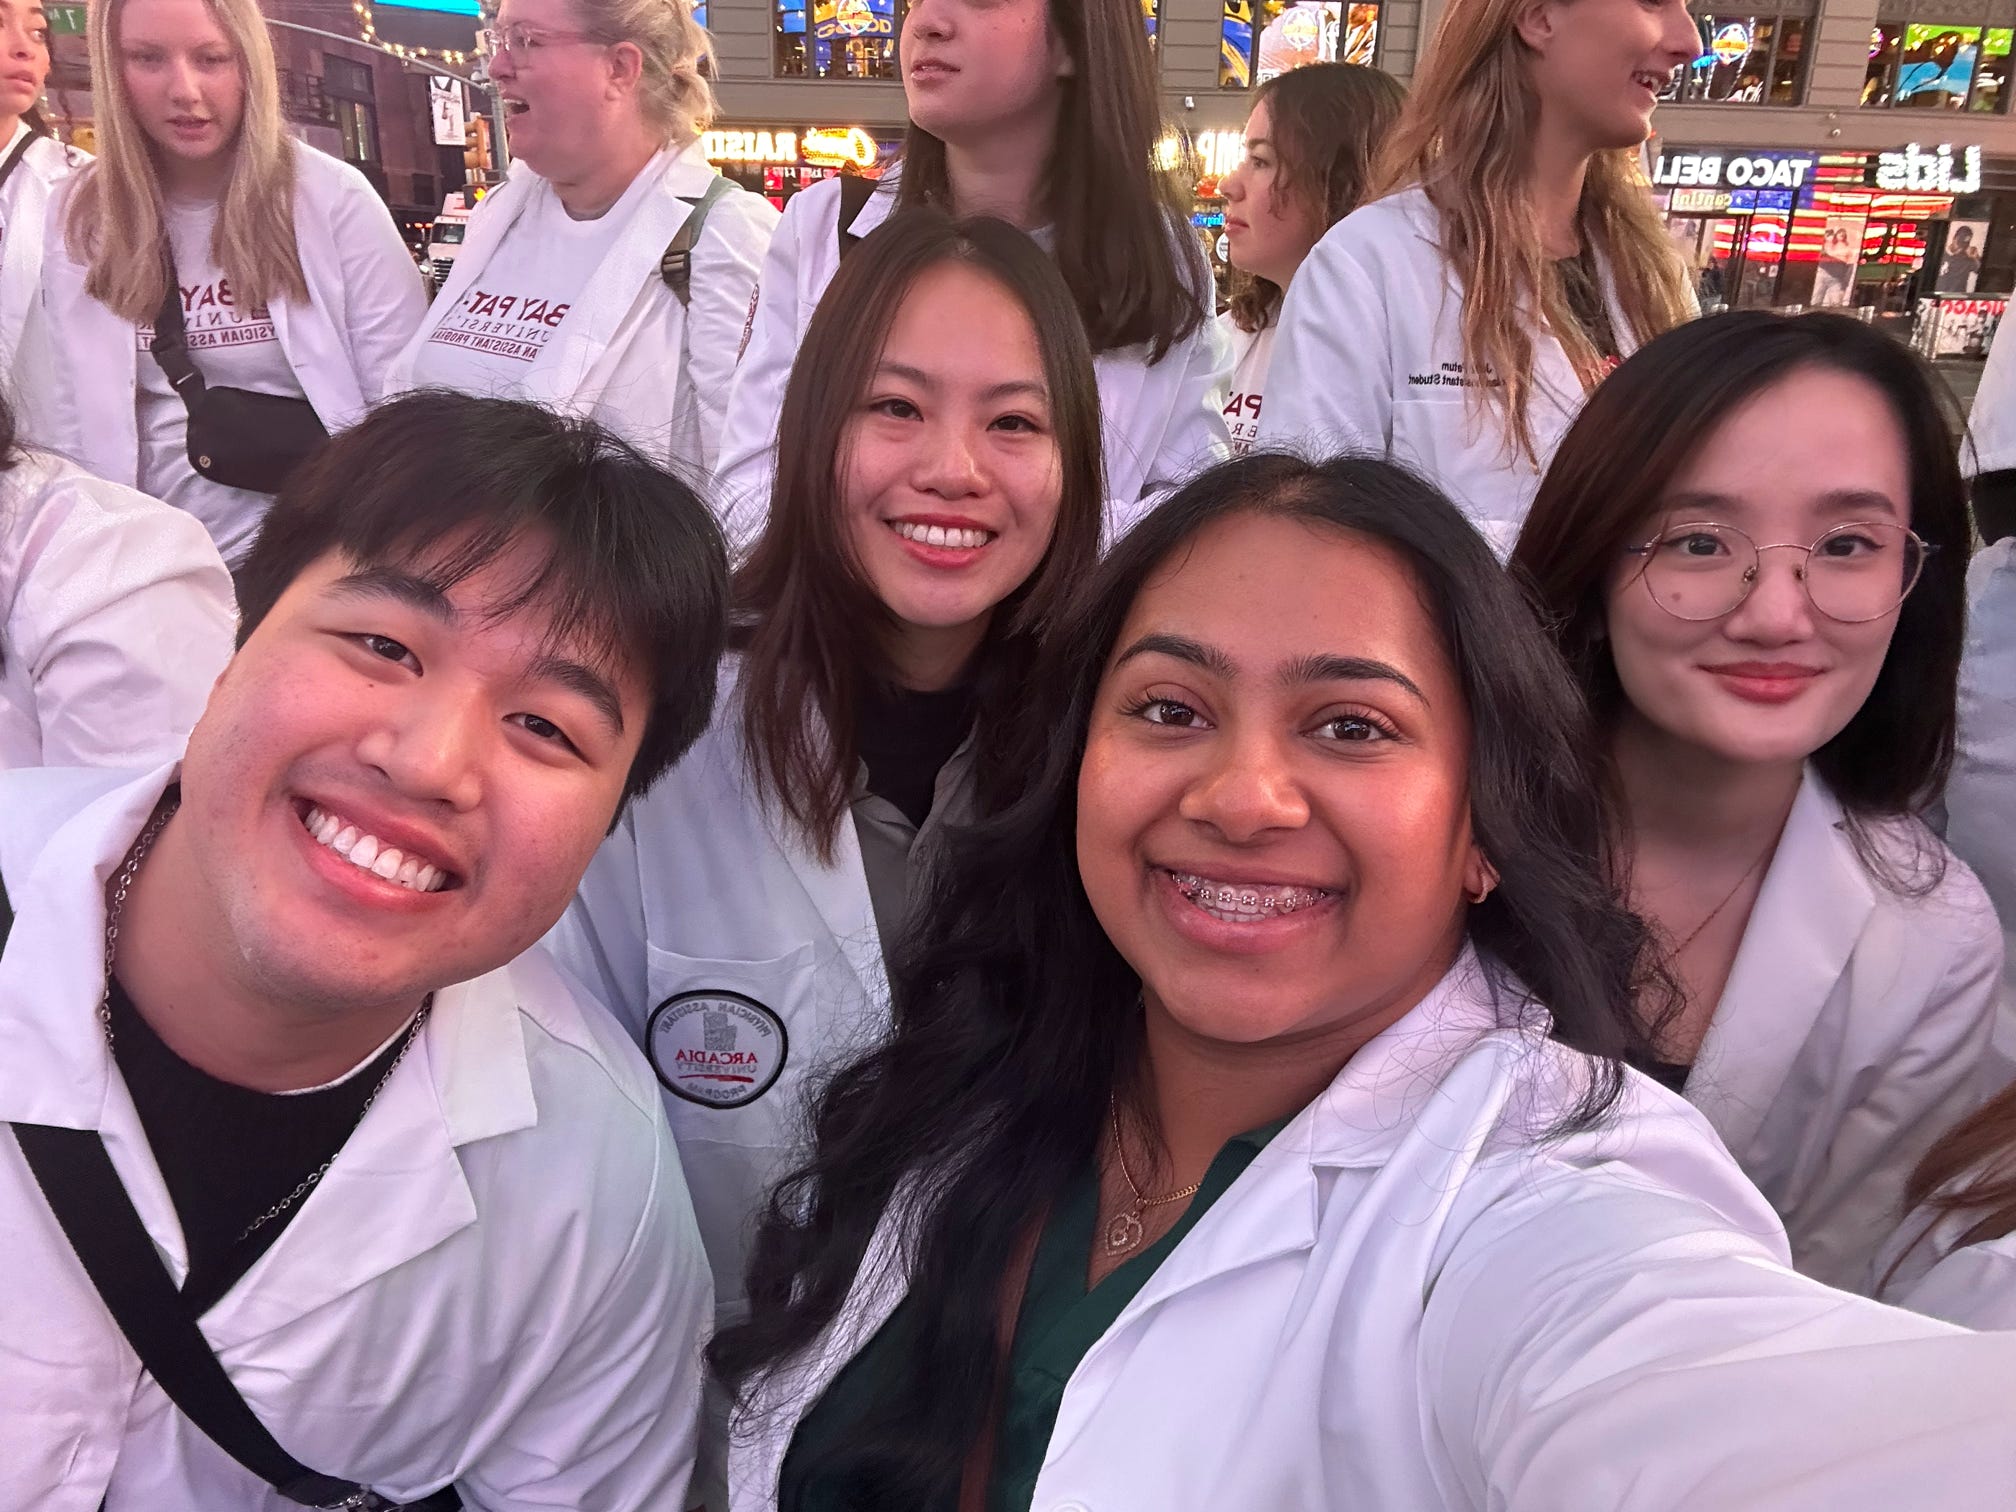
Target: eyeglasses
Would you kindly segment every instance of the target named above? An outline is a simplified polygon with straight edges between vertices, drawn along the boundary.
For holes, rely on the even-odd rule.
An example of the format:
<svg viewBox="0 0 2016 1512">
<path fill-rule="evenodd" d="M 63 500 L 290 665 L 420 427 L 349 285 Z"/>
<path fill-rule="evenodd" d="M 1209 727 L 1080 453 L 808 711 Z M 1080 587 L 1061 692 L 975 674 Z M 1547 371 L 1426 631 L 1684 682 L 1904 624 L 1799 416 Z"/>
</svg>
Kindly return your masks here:
<svg viewBox="0 0 2016 1512">
<path fill-rule="evenodd" d="M 479 54 L 488 57 L 509 53 L 515 62 L 524 62 L 544 48 L 569 43 L 588 43 L 603 45 L 603 38 L 588 32 L 537 29 L 521 23 L 515 23 L 500 27 L 482 28 L 476 34 Z"/>
<path fill-rule="evenodd" d="M 1859 623 L 1879 619 L 1895 610 L 1915 586 L 1927 557 L 1935 550 L 1908 528 L 1889 522 L 1854 522 L 1831 528 L 1809 545 L 1788 542 L 1759 545 L 1738 527 L 1714 522 L 1691 522 L 1670 526 L 1652 540 L 1626 550 L 1641 560 L 1638 576 L 1661 609 L 1682 620 L 1707 621 L 1730 614 L 1746 600 L 1758 580 L 1763 552 L 1786 548 L 1804 554 L 1796 573 L 1814 610 L 1836 622 Z"/>
</svg>

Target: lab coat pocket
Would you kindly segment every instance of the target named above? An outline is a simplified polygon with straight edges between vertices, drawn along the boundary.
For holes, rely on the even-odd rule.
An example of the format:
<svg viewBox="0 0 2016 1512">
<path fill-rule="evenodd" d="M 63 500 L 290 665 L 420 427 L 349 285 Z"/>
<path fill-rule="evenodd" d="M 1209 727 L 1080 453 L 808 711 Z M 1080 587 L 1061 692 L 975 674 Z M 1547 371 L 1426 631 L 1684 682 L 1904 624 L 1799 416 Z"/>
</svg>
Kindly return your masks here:
<svg viewBox="0 0 2016 1512">
<path fill-rule="evenodd" d="M 733 1278 L 733 1295 L 740 1295 L 740 1252 L 751 1216 L 803 1142 L 803 1102 L 818 1036 L 813 945 L 807 941 L 781 957 L 751 961 L 694 958 L 651 947 L 647 964 L 651 1005 L 643 1038 L 647 1055 L 667 1095 L 664 1100 L 700 1226 L 720 1281 Z"/>
<path fill-rule="evenodd" d="M 1512 461 L 1505 453 L 1490 412 L 1470 406 L 1466 391 L 1456 387 L 1402 395 L 1393 406 L 1391 460 L 1412 468 L 1444 494 L 1480 529 L 1520 512 L 1508 495 L 1505 473 Z"/>
</svg>

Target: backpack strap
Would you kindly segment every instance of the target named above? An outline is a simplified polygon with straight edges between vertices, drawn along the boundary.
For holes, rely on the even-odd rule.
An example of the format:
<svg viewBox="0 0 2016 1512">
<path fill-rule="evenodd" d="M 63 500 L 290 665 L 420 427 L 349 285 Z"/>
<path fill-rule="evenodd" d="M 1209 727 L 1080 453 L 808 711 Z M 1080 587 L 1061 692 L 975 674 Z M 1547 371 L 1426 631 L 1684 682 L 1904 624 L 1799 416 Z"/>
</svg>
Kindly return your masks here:
<svg viewBox="0 0 2016 1512">
<path fill-rule="evenodd" d="M 839 220 L 837 224 L 839 256 L 843 258 L 862 237 L 851 229 L 878 187 L 880 181 L 856 174 L 844 174 L 841 179 Z"/>
<path fill-rule="evenodd" d="M 693 207 L 663 253 L 659 267 L 661 277 L 683 306 L 689 306 L 691 294 L 692 253 L 711 207 L 737 186 L 724 176 L 717 174 L 700 197 L 679 196 Z"/>
</svg>

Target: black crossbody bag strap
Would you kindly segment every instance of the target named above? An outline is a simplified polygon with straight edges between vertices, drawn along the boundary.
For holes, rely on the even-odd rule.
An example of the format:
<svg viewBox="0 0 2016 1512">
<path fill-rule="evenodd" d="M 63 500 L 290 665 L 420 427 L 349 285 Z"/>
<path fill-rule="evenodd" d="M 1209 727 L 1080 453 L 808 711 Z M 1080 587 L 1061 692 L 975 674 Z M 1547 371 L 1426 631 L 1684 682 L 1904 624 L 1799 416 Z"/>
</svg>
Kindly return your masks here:
<svg viewBox="0 0 2016 1512">
<path fill-rule="evenodd" d="M 292 1502 L 308 1507 L 356 1509 L 360 1512 L 404 1506 L 420 1512 L 450 1512 L 462 1504 L 452 1485 L 419 1502 L 397 1504 L 354 1482 L 312 1471 L 291 1456 L 270 1434 L 238 1392 L 184 1304 L 95 1131 L 17 1123 L 12 1126 L 30 1169 L 89 1277 L 145 1369 L 185 1417 L 226 1452 Z"/>
<path fill-rule="evenodd" d="M 156 315 L 150 351 L 188 411 L 206 392 L 205 382 L 188 353 L 179 281 L 171 251 L 164 254 L 167 288 L 163 303 Z"/>
<path fill-rule="evenodd" d="M 29 129 L 13 146 L 0 161 L 0 187 L 4 187 L 19 165 L 28 149 L 38 138 L 47 135 L 46 131 Z"/>
</svg>

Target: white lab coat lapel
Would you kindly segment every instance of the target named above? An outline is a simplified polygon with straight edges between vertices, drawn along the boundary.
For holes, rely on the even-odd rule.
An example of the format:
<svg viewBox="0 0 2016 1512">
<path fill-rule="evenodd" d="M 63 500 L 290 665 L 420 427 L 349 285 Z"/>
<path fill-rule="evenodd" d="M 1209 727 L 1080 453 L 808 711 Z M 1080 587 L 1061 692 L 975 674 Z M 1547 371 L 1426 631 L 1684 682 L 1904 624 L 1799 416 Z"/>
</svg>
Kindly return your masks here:
<svg viewBox="0 0 2016 1512">
<path fill-rule="evenodd" d="M 1873 885 L 1846 832 L 1841 807 L 1809 767 L 1788 818 L 1688 1084 L 1687 1097 L 1709 1119 L 1739 1160 L 1757 1133 L 1842 974 L 1876 902 Z"/>
<path fill-rule="evenodd" d="M 303 303 L 279 296 L 269 306 L 278 342 L 305 396 L 331 434 L 353 425 L 380 395 L 364 393 L 359 384 L 357 364 L 347 340 L 347 282 L 329 205 L 308 189 L 312 178 L 304 162 L 295 197 L 296 240 L 310 297 Z M 299 148 L 296 156 L 306 159 L 309 149 Z"/>
<path fill-rule="evenodd" d="M 477 1210 L 455 1148 L 460 1144 L 534 1125 L 537 1120 L 516 997 L 508 969 L 440 991 L 426 1027 L 316 1188 L 270 1249 L 205 1318 L 205 1332 L 220 1349 L 258 1338 L 342 1297 L 429 1250 L 477 1220 Z"/>
<path fill-rule="evenodd" d="M 108 402 L 108 396 L 131 396 L 138 382 L 137 328 L 85 291 L 86 266 L 68 258 L 60 220 L 45 222 L 44 297 L 64 341 L 53 378 L 69 390 L 67 402 L 56 407 L 66 420 L 66 434 L 51 437 L 51 444 L 100 477 L 131 487 L 137 485 L 139 466 L 137 407 L 131 400 Z"/>
<path fill-rule="evenodd" d="M 765 822 L 778 848 L 839 947 L 872 1011 L 887 1013 L 889 996 L 883 952 L 852 812 L 842 815 L 831 863 L 822 861 L 774 803 L 765 801 L 763 808 Z"/>
<path fill-rule="evenodd" d="M 0 251 L 0 354 L 10 358 L 17 352 L 30 307 L 39 296 L 40 260 L 51 188 L 30 160 L 30 151 L 14 170 L 18 180 Z"/>
<path fill-rule="evenodd" d="M 97 1130 L 137 1212 L 178 1284 L 187 1270 L 179 1220 L 126 1089 L 118 1076 L 98 1015 L 103 993 L 107 886 L 176 770 L 169 766 L 157 779 L 90 807 L 57 831 L 24 881 L 21 866 L 10 859 L 8 892 L 18 912 L 7 951 L 0 961 L 0 1063 L 15 1073 L 0 1080 L 0 1121 Z M 34 808 L 39 790 L 53 786 L 24 771 L 7 778 L 6 799 Z M 131 783 L 131 773 L 103 773 L 107 790 Z M 63 862 L 85 849 L 95 858 L 88 871 Z"/>
</svg>

